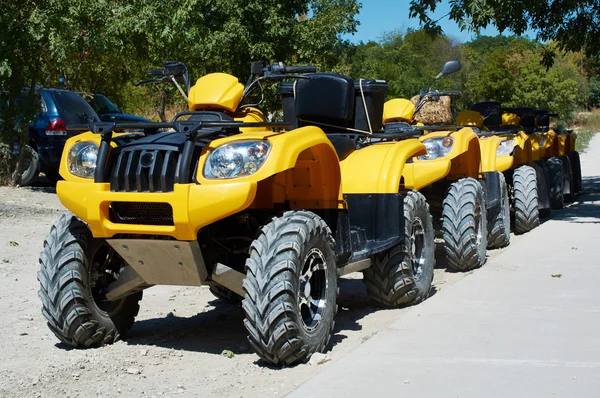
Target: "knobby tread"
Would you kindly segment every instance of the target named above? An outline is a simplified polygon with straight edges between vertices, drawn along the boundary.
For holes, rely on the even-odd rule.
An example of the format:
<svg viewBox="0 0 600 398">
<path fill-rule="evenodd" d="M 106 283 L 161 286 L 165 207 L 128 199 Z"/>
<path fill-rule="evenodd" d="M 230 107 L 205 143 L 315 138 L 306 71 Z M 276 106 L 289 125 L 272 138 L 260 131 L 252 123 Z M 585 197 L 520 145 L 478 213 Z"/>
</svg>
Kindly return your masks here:
<svg viewBox="0 0 600 398">
<path fill-rule="evenodd" d="M 562 163 L 563 167 L 563 192 L 565 204 L 573 201 L 575 193 L 574 180 L 574 174 L 572 162 L 568 156 L 562 156 L 560 159 Z"/>
<path fill-rule="evenodd" d="M 521 166 L 514 171 L 513 178 L 514 201 L 513 205 L 514 211 L 514 229 L 516 234 L 525 234 L 540 225 L 540 216 L 538 206 L 537 175 L 534 168 L 527 166 Z"/>
<path fill-rule="evenodd" d="M 89 262 L 86 253 L 93 240 L 91 233 L 86 224 L 68 211 L 53 224 L 47 236 L 39 259 L 40 269 L 37 276 L 40 283 L 39 297 L 42 303 L 42 313 L 50 329 L 61 342 L 74 347 L 82 348 L 102 345 L 112 343 L 120 338 L 133 324 L 135 316 L 137 316 L 142 292 L 134 294 L 124 299 L 121 308 L 113 319 L 102 319 L 89 293 L 88 285 L 89 281 L 88 272 Z"/>
<path fill-rule="evenodd" d="M 334 325 L 333 319 L 337 310 L 337 280 L 335 258 L 335 244 L 330 230 L 326 223 L 315 214 L 307 211 L 288 211 L 280 217 L 276 217 L 262 227 L 257 238 L 253 242 L 250 249 L 250 255 L 246 262 L 246 277 L 243 284 L 245 295 L 242 306 L 246 314 L 244 323 L 247 330 L 249 341 L 259 356 L 265 361 L 274 365 L 291 365 L 307 361 L 313 353 L 323 351 L 328 344 Z M 309 334 L 304 330 L 297 302 L 300 274 L 302 270 L 303 253 L 311 241 L 316 240 L 321 243 L 324 254 L 327 258 L 328 290 L 332 295 L 330 305 L 323 317 L 321 324 L 313 334 Z"/>
<path fill-rule="evenodd" d="M 500 205 L 492 208 L 488 211 L 487 218 L 487 231 L 488 229 L 487 246 L 488 249 L 494 249 L 506 247 L 510 244 L 510 207 L 505 177 L 502 173 L 498 173 L 500 181 L 502 195 Z"/>
<path fill-rule="evenodd" d="M 563 166 L 561 160 L 556 157 L 550 157 L 544 164 L 544 168 L 546 179 L 547 180 L 551 207 L 552 210 L 561 209 L 564 207 L 563 182 Z"/>
<path fill-rule="evenodd" d="M 429 212 L 429 207 L 424 196 L 417 191 L 409 191 L 404 200 L 404 241 L 381 254 L 373 256 L 371 267 L 365 270 L 363 279 L 366 286 L 368 296 L 377 303 L 386 307 L 395 307 L 418 304 L 429 296 L 435 266 L 434 245 L 434 236 L 431 216 Z M 423 267 L 422 281 L 416 282 L 411 263 L 411 254 L 406 242 L 410 239 L 413 219 L 417 216 L 421 218 L 425 231 L 425 250 L 427 250 L 425 265 Z"/>
<path fill-rule="evenodd" d="M 448 263 L 448 268 L 457 271 L 468 271 L 482 266 L 486 260 L 487 232 L 487 222 L 485 201 L 482 186 L 478 181 L 472 178 L 463 178 L 452 184 L 443 202 L 442 219 L 442 233 L 444 240 L 444 248 Z M 480 220 L 482 227 L 482 235 L 478 245 L 475 213 L 476 203 L 480 208 Z"/>
</svg>

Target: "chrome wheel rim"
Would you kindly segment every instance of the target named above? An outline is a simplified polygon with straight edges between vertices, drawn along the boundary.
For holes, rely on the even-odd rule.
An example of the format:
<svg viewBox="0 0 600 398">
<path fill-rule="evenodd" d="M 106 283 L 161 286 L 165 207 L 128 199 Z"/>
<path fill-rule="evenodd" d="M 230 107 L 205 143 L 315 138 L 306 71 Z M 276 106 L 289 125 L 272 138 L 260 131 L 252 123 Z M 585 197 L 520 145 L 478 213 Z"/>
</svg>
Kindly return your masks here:
<svg viewBox="0 0 600 398">
<path fill-rule="evenodd" d="M 408 250 L 411 255 L 411 262 L 413 275 L 416 280 L 419 280 L 422 276 L 425 263 L 424 248 L 425 250 L 425 230 L 421 218 L 414 218 L 411 228 L 411 234 L 409 240 Z"/>
<path fill-rule="evenodd" d="M 314 248 L 309 251 L 304 260 L 298 287 L 298 307 L 303 328 L 307 331 L 311 332 L 315 330 L 320 324 L 327 306 L 327 299 L 328 285 L 326 271 L 326 264 L 325 257 L 321 250 Z"/>
</svg>

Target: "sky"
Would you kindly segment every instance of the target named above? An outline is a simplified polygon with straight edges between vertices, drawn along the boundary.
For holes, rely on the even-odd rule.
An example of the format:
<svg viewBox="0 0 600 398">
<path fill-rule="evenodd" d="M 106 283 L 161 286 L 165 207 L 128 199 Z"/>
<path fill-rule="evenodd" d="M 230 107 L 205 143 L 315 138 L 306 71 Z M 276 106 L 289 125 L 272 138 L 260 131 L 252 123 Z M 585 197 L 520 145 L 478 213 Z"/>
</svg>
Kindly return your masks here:
<svg viewBox="0 0 600 398">
<path fill-rule="evenodd" d="M 409 19 L 409 12 L 410 0 L 361 0 L 362 7 L 357 18 L 360 22 L 357 31 L 354 35 L 347 35 L 343 37 L 354 43 L 360 42 L 377 41 L 383 37 L 384 33 L 396 30 L 405 30 L 409 28 L 419 29 L 419 23 L 418 19 Z M 461 32 L 457 24 L 446 17 L 439 22 L 442 29 L 446 35 L 464 42 L 469 41 L 476 36 L 468 31 Z M 450 8 L 448 0 L 443 0 L 433 15 L 434 19 L 438 19 L 449 12 Z M 495 36 L 499 34 L 498 30 L 493 27 L 481 31 L 481 35 Z M 527 35 L 533 38 L 532 32 L 528 32 Z M 506 35 L 510 32 L 504 32 Z"/>
</svg>

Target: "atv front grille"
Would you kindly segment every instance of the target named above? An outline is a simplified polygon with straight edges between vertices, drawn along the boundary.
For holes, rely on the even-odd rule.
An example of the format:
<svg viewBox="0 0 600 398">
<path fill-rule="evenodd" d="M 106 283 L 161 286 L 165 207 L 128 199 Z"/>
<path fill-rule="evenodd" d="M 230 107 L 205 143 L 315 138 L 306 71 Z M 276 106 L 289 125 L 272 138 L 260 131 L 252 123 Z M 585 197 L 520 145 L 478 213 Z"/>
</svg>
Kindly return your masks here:
<svg viewBox="0 0 600 398">
<path fill-rule="evenodd" d="M 109 208 L 109 218 L 112 223 L 130 224 L 153 225 L 174 225 L 173 220 L 173 209 L 169 203 L 135 202 L 112 202 Z"/>
<path fill-rule="evenodd" d="M 163 149 L 140 149 L 133 148 L 119 151 L 117 149 L 115 155 L 110 161 L 108 173 L 110 180 L 110 187 L 112 192 L 172 192 L 178 179 L 181 158 L 180 154 L 175 148 L 167 150 Z"/>
</svg>

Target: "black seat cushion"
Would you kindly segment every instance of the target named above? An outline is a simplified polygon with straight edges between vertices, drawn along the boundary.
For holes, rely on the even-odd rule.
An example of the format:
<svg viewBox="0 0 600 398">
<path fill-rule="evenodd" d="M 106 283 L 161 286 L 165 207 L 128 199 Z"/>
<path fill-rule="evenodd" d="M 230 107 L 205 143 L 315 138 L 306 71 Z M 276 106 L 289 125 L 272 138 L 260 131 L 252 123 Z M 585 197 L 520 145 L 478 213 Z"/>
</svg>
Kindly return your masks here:
<svg viewBox="0 0 600 398">
<path fill-rule="evenodd" d="M 356 143 L 354 139 L 352 139 L 347 136 L 334 134 L 330 134 L 328 137 L 337 153 L 339 160 L 343 160 L 352 153 L 352 152 L 356 150 Z"/>
<path fill-rule="evenodd" d="M 354 81 L 349 77 L 344 75 L 333 73 L 315 73 L 305 75 L 309 79 L 300 79 L 296 82 L 295 109 L 296 116 L 299 120 L 301 125 L 312 124 L 329 125 L 344 128 L 348 127 L 352 124 L 354 115 L 354 102 L 355 98 L 354 89 Z M 326 132 L 330 132 L 326 126 L 318 126 L 323 128 Z"/>
</svg>

